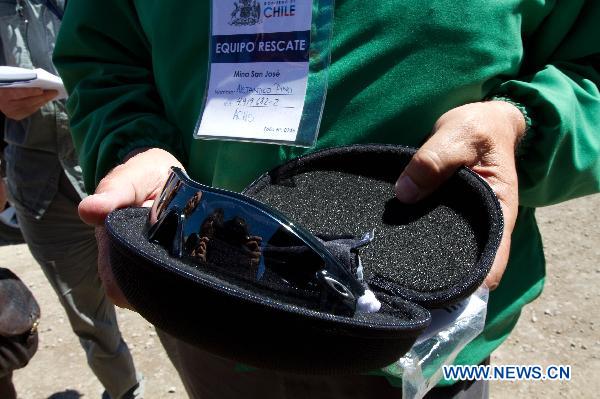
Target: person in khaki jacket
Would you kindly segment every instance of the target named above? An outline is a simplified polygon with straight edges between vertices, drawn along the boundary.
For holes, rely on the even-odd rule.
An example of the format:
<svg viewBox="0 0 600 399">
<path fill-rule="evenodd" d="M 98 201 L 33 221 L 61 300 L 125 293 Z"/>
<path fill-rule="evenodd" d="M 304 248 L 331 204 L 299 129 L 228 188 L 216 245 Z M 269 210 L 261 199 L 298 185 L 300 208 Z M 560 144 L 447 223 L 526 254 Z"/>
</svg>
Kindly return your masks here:
<svg viewBox="0 0 600 399">
<path fill-rule="evenodd" d="M 89 366 L 105 388 L 104 398 L 142 398 L 142 377 L 136 373 L 133 360 L 118 328 L 114 307 L 107 298 L 97 274 L 97 248 L 93 229 L 80 221 L 76 208 L 84 195 L 81 172 L 70 135 L 69 125 L 63 101 L 55 101 L 56 92 L 37 89 L 0 89 L 0 110 L 6 119 L 1 129 L 7 145 L 4 151 L 6 166 L 8 198 L 16 210 L 21 230 L 32 254 L 40 265 L 63 305 L 73 329 L 86 353 Z M 0 64 L 26 68 L 41 68 L 56 74 L 51 58 L 64 7 L 64 0 L 31 1 L 27 0 L 2 0 L 0 4 Z"/>
</svg>

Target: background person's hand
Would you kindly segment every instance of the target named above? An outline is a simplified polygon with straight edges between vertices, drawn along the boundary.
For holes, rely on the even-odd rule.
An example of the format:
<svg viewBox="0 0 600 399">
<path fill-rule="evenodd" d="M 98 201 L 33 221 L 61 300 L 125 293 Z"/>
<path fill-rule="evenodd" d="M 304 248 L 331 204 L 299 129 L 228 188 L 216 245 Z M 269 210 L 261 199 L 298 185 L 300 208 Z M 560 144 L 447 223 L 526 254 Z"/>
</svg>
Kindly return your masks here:
<svg viewBox="0 0 600 399">
<path fill-rule="evenodd" d="M 171 166 L 177 166 L 183 169 L 181 164 L 174 156 L 163 150 L 154 148 L 140 151 L 112 170 L 99 184 L 94 194 L 82 200 L 79 206 L 79 214 L 83 221 L 96 227 L 96 236 L 98 243 L 98 272 L 108 296 L 117 306 L 130 308 L 128 302 L 115 281 L 109 261 L 108 244 L 108 238 L 103 224 L 106 217 L 113 210 L 130 206 L 150 206 L 163 187 L 168 177 Z"/>
<path fill-rule="evenodd" d="M 495 289 L 498 285 L 508 262 L 511 238 L 518 212 L 518 184 L 515 160 L 515 149 L 526 129 L 526 124 L 522 113 L 510 103 L 499 101 L 490 101 L 464 105 L 451 110 L 440 117 L 433 128 L 433 134 L 417 152 L 400 176 L 395 187 L 397 198 L 406 203 L 414 203 L 429 195 L 454 173 L 460 166 L 468 166 L 486 180 L 496 194 L 502 207 L 504 218 L 504 227 L 503 236 L 494 262 L 485 282 L 490 289 Z"/>
<path fill-rule="evenodd" d="M 44 90 L 37 88 L 0 88 L 0 111 L 7 117 L 14 120 L 21 120 L 35 113 L 44 105 L 56 97 L 59 93 L 54 90 Z"/>
</svg>

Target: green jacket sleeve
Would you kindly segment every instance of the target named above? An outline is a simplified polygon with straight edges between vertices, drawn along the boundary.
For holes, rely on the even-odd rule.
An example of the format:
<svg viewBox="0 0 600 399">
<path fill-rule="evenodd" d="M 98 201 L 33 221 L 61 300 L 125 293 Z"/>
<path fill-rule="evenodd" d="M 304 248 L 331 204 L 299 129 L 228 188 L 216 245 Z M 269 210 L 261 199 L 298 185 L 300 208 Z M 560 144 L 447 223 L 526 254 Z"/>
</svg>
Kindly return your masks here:
<svg viewBox="0 0 600 399">
<path fill-rule="evenodd" d="M 112 0 L 95 1 L 79 0 L 70 0 L 62 24 L 54 54 L 54 61 L 70 95 L 67 106 L 71 119 L 71 130 L 82 168 L 87 192 L 92 192 L 99 181 L 133 149 L 145 147 L 158 147 L 169 151 L 179 159 L 183 157 L 181 136 L 176 127 L 165 118 L 163 106 L 154 83 L 150 48 L 141 28 L 132 1 Z"/>
<path fill-rule="evenodd" d="M 494 94 L 506 96 L 526 106 L 532 125 L 520 148 L 517 162 L 520 188 L 520 205 L 534 207 L 547 205 L 600 191 L 600 39 L 600 1 L 559 1 L 535 33 L 525 44 L 525 56 L 521 78 L 507 81 L 498 87 Z"/>
</svg>

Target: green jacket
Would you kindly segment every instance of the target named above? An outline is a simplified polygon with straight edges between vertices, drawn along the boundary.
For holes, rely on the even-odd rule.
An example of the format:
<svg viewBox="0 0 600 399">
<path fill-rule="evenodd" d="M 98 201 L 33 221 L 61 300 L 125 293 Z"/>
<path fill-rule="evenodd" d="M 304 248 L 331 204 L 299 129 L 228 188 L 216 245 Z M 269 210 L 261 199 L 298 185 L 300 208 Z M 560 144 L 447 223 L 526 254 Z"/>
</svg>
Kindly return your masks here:
<svg viewBox="0 0 600 399">
<path fill-rule="evenodd" d="M 81 196 L 85 196 L 81 169 L 78 163 L 69 128 L 69 124 L 64 101 L 51 101 L 31 116 L 20 121 L 2 118 L 0 132 L 8 145 L 5 150 L 7 181 L 12 200 L 17 202 L 33 216 L 40 217 L 50 205 L 57 191 L 61 173 L 65 172 L 70 181 Z M 0 64 L 25 68 L 42 68 L 51 73 L 57 73 L 51 59 L 61 22 L 59 17 L 64 5 L 65 0 L 54 0 L 56 14 L 38 0 L 0 0 Z"/>
<path fill-rule="evenodd" d="M 511 258 L 500 287 L 491 294 L 485 331 L 458 356 L 458 364 L 478 364 L 503 342 L 516 323 L 522 307 L 540 294 L 544 280 L 544 257 L 533 209 L 598 191 L 600 175 L 600 95 L 597 87 L 600 82 L 600 2 L 592 1 L 509 0 L 500 2 L 477 0 L 377 1 L 346 0 L 336 2 L 329 86 L 317 147 L 310 150 L 269 145 L 193 140 L 192 133 L 202 104 L 208 66 L 209 1 L 182 0 L 177 2 L 105 0 L 101 2 L 70 0 L 54 59 L 71 94 L 68 104 L 73 132 L 89 190 L 133 148 L 151 146 L 165 148 L 181 159 L 194 179 L 210 185 L 239 190 L 263 172 L 288 159 L 316 149 L 352 143 L 382 142 L 418 146 L 424 141 L 438 117 L 453 107 L 502 94 L 526 105 L 534 126 L 525 140 L 518 162 L 520 182 L 520 213 L 512 239 Z"/>
</svg>

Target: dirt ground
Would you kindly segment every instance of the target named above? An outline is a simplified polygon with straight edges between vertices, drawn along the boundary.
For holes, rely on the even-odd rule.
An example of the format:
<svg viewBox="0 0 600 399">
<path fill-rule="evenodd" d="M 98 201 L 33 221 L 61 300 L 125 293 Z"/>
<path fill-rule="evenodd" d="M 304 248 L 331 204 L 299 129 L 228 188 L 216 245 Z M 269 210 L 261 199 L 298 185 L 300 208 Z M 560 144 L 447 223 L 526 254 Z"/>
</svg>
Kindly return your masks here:
<svg viewBox="0 0 600 399">
<path fill-rule="evenodd" d="M 600 390 L 600 311 L 600 298 L 597 294 L 600 282 L 600 195 L 541 209 L 538 212 L 548 263 L 548 276 L 544 293 L 539 299 L 525 308 L 518 324 L 510 339 L 491 357 L 494 364 L 560 364 L 572 366 L 572 380 L 568 382 L 492 382 L 491 387 L 491 398 L 559 398 L 596 398 Z M 43 315 L 40 325 L 40 348 L 30 365 L 14 374 L 16 385 L 22 399 L 60 399 L 99 398 L 103 389 L 87 367 L 84 355 L 52 290 L 24 244 L 0 247 L 0 266 L 9 267 L 23 279 L 34 293 L 42 307 Z M 152 327 L 138 315 L 129 311 L 119 311 L 119 323 L 135 359 L 137 367 L 146 375 L 146 399 L 163 398 L 179 399 L 187 397 L 175 371 L 169 362 Z"/>
</svg>

